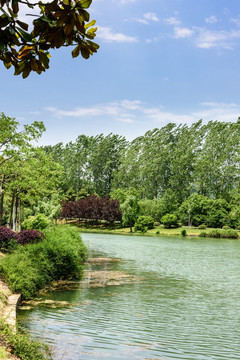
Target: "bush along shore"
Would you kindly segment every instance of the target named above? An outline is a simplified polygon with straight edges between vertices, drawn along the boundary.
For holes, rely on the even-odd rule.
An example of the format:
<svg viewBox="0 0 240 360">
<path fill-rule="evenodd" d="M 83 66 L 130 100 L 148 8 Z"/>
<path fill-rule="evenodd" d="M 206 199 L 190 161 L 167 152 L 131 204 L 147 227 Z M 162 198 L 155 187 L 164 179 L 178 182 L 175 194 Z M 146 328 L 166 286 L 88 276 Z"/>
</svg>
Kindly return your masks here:
<svg viewBox="0 0 240 360">
<path fill-rule="evenodd" d="M 15 233 L 6 228 L 0 227 L 0 249 L 6 253 L 0 260 L 0 275 L 3 280 L 9 287 L 12 292 L 21 293 L 23 299 L 29 299 L 37 295 L 37 292 L 55 280 L 76 280 L 81 279 L 86 258 L 86 249 L 80 237 L 79 230 L 73 227 L 67 226 L 59 226 L 46 229 L 43 233 L 38 231 L 23 231 L 16 235 Z M 6 350 L 10 348 L 15 357 L 9 357 L 9 359 L 37 360 L 46 359 L 52 359 L 48 349 L 44 345 L 30 339 L 29 335 L 25 334 L 21 331 L 16 331 L 7 325 L 1 319 L 0 326 L 0 341 Z M 4 359 L 8 359 L 7 355 Z"/>
</svg>

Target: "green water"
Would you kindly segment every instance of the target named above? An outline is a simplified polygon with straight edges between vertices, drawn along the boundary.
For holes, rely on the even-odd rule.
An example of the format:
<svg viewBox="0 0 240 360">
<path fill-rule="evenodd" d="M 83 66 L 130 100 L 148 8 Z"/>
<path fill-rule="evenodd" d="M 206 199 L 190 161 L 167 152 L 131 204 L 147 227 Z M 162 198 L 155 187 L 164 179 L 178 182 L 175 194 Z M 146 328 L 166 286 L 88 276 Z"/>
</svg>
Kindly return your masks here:
<svg viewBox="0 0 240 360">
<path fill-rule="evenodd" d="M 49 294 L 49 298 L 55 300 L 67 300 L 73 305 L 67 308 L 55 309 L 44 306 L 39 306 L 32 310 L 19 312 L 19 322 L 35 336 L 53 346 L 54 360 L 99 359 L 166 359 L 180 359 L 201 360 L 218 359 L 227 360 L 240 360 L 240 240 L 230 240 L 186 238 L 124 236 L 96 234 L 82 234 L 83 239 L 89 250 L 91 256 L 101 256 L 122 258 L 122 262 L 92 267 L 99 270 L 119 270 L 136 276 L 141 280 L 131 284 L 118 285 L 94 288 L 86 287 L 68 291 L 56 291 Z"/>
</svg>

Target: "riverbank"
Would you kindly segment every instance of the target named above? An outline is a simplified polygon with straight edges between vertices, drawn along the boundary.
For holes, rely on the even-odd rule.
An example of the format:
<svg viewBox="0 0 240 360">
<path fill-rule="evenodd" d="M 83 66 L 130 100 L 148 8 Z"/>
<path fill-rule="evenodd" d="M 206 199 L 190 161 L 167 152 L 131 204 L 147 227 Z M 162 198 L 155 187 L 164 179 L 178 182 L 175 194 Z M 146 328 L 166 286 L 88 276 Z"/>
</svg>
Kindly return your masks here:
<svg viewBox="0 0 240 360">
<path fill-rule="evenodd" d="M 60 280 L 77 280 L 81 279 L 84 269 L 83 264 L 86 258 L 86 249 L 81 239 L 78 229 L 67 226 L 58 226 L 47 229 L 44 232 L 45 237 L 41 242 L 22 246 L 19 245 L 13 253 L 4 255 L 0 257 L 0 273 L 1 277 L 0 290 L 0 309 L 1 315 L 0 320 L 0 359 L 19 359 L 16 357 L 11 357 L 11 352 L 24 360 L 36 360 L 51 359 L 48 347 L 41 343 L 31 340 L 30 336 L 16 329 L 16 307 L 19 300 L 18 292 L 25 299 L 30 299 L 37 295 L 38 291 L 45 287 L 53 281 Z"/>
<path fill-rule="evenodd" d="M 211 237 L 210 235 L 217 230 L 220 234 L 227 230 L 219 228 L 212 228 L 200 229 L 196 227 L 190 227 L 184 226 L 177 228 L 169 228 L 171 229 L 164 228 L 160 225 L 155 227 L 154 229 L 150 229 L 145 233 L 130 231 L 130 228 L 126 228 L 120 227 L 111 228 L 103 224 L 93 225 L 84 226 L 83 224 L 79 224 L 76 222 L 71 222 L 70 225 L 76 226 L 81 232 L 86 233 L 102 233 L 109 234 L 139 236 L 183 236 L 183 231 L 186 232 L 184 236 L 195 237 L 201 237 L 202 234 L 205 233 L 205 237 Z M 240 239 L 240 231 L 238 231 L 238 236 Z"/>
</svg>

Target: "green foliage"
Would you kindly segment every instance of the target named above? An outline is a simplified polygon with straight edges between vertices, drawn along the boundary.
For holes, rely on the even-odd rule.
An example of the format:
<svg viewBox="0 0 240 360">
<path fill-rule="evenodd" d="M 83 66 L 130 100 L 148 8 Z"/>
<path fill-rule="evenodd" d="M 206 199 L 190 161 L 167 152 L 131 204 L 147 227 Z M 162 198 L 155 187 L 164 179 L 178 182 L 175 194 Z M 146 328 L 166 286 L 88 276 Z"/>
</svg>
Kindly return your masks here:
<svg viewBox="0 0 240 360">
<path fill-rule="evenodd" d="M 219 238 L 228 238 L 237 239 L 238 237 L 238 232 L 236 230 L 230 229 L 226 229 L 228 230 L 214 230 L 210 231 L 207 235 L 208 237 Z"/>
<path fill-rule="evenodd" d="M 158 212 L 159 214 L 159 200 L 155 199 L 143 199 L 139 201 L 140 213 L 141 215 L 146 216 L 151 216 L 154 220 L 155 221 L 159 219 Z"/>
<path fill-rule="evenodd" d="M 182 237 L 183 236 L 186 236 L 187 234 L 186 229 L 183 229 L 181 232 Z"/>
<path fill-rule="evenodd" d="M 20 330 L 15 332 L 7 325 L 2 321 L 0 321 L 0 332 L 1 338 L 3 338 L 6 343 L 11 349 L 14 355 L 23 360 L 43 360 L 52 359 L 49 348 L 48 346 L 36 340 L 32 340 L 29 334 Z"/>
<path fill-rule="evenodd" d="M 80 53 L 83 58 L 87 59 L 96 52 L 99 47 L 93 40 L 96 34 L 95 20 L 90 21 L 90 15 L 86 10 L 91 4 L 92 0 L 57 0 L 46 3 L 42 2 L 31 3 L 18 0 L 14 1 L 10 4 L 7 0 L 1 0 L 0 5 L 3 14 L 0 18 L 0 59 L 8 70 L 13 65 L 15 68 L 15 75 L 22 74 L 23 78 L 27 77 L 31 71 L 35 71 L 39 74 L 49 68 L 49 49 L 57 49 L 63 46 L 75 45 L 73 52 L 71 57 L 76 58 Z M 28 30 L 29 26 L 18 18 L 24 10 L 30 12 L 34 17 L 31 25 L 31 30 Z M 27 5 L 29 10 L 23 9 L 23 4 Z"/>
<path fill-rule="evenodd" d="M 231 228 L 229 227 L 231 226 L 225 225 L 222 227 L 223 230 L 227 230 Z"/>
<path fill-rule="evenodd" d="M 36 295 L 37 291 L 52 281 L 62 279 L 80 279 L 83 269 L 83 262 L 86 256 L 86 250 L 80 238 L 79 231 L 71 227 L 63 226 L 46 229 L 45 234 L 46 238 L 40 243 L 25 246 L 18 249 L 12 254 L 7 256 L 1 260 L 0 267 L 0 272 L 13 291 L 22 293 L 23 298 L 30 298 Z"/>
<path fill-rule="evenodd" d="M 132 233 L 132 228 L 134 225 L 139 215 L 139 210 L 140 212 L 138 201 L 136 197 L 132 195 L 130 196 L 128 196 L 125 201 L 122 205 L 121 207 L 122 213 L 122 217 L 123 225 L 125 226 L 129 226 Z"/>
<path fill-rule="evenodd" d="M 206 229 L 208 227 L 204 224 L 200 224 L 198 227 L 198 229 Z"/>
<path fill-rule="evenodd" d="M 222 199 L 211 199 L 205 196 L 194 193 L 187 200 L 183 202 L 178 211 L 179 216 L 184 225 L 194 226 L 198 226 L 201 224 L 205 224 L 209 227 L 221 227 L 229 221 L 230 211 L 230 207 L 226 200 Z"/>
<path fill-rule="evenodd" d="M 52 221 L 57 219 L 60 215 L 61 209 L 60 199 L 55 195 L 53 195 L 51 199 L 44 198 L 43 200 L 39 200 L 37 203 L 37 205 L 33 207 L 34 213 L 35 215 L 40 214 L 44 214 L 48 219 Z"/>
<path fill-rule="evenodd" d="M 237 239 L 238 237 L 238 232 L 236 230 L 232 229 L 226 229 L 228 230 L 221 231 L 221 238 L 228 238 Z"/>
<path fill-rule="evenodd" d="M 154 221 L 152 217 L 150 216 L 139 216 L 136 222 L 135 221 L 134 230 L 137 231 L 145 232 L 149 229 L 153 229 L 154 227 Z"/>
<path fill-rule="evenodd" d="M 199 235 L 199 237 L 206 237 L 207 235 L 207 233 L 205 232 L 201 232 Z"/>
<path fill-rule="evenodd" d="M 43 214 L 39 214 L 35 216 L 31 216 L 24 220 L 22 224 L 22 228 L 28 230 L 43 230 L 47 228 L 50 224 L 50 220 Z"/>
<path fill-rule="evenodd" d="M 172 214 L 167 214 L 165 215 L 161 218 L 161 220 L 162 224 L 166 227 L 164 228 L 169 228 L 178 227 L 178 220 L 176 215 Z"/>
<path fill-rule="evenodd" d="M 112 199 L 116 199 L 120 202 L 121 206 L 126 200 L 129 196 L 134 196 L 139 202 L 140 196 L 139 192 L 136 188 L 132 187 L 130 187 L 126 189 L 118 188 L 116 189 L 111 192 L 111 197 Z M 140 207 L 140 204 L 139 205 Z"/>
<path fill-rule="evenodd" d="M 207 218 L 206 223 L 209 227 L 213 227 L 220 228 L 224 225 L 227 225 L 228 219 L 229 218 L 230 206 L 228 202 L 226 200 L 222 199 L 217 199 L 213 201 Z"/>
</svg>

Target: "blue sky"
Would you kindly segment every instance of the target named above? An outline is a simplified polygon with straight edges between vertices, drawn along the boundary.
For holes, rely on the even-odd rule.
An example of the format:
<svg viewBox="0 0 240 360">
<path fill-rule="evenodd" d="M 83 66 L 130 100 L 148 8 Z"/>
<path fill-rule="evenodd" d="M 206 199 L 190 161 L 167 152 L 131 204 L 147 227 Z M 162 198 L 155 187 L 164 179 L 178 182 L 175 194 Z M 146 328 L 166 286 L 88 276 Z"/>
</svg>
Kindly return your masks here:
<svg viewBox="0 0 240 360">
<path fill-rule="evenodd" d="M 99 28 L 95 39 L 100 45 L 99 51 L 88 60 L 80 58 L 71 59 L 71 48 L 60 49 L 51 53 L 50 69 L 41 75 L 31 74 L 26 80 L 13 75 L 13 69 L 7 70 L 0 63 L 0 112 L 17 119 L 21 124 L 30 123 L 36 120 L 44 122 L 47 130 L 40 141 L 41 145 L 73 141 L 81 134 L 91 135 L 115 133 L 124 136 L 130 140 L 143 134 L 148 130 L 161 127 L 170 122 L 190 124 L 202 118 L 204 122 L 211 120 L 236 121 L 240 113 L 240 0 L 93 0 L 90 9 L 91 19 L 95 19 Z"/>
</svg>

